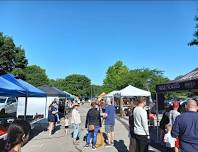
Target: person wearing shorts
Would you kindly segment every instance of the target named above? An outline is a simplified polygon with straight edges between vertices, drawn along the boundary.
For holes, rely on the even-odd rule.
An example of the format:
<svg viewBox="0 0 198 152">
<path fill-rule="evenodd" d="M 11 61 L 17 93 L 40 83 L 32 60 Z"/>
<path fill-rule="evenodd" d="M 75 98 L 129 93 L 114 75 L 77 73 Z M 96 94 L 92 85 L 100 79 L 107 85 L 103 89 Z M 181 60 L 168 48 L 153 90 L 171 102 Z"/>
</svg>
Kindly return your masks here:
<svg viewBox="0 0 198 152">
<path fill-rule="evenodd" d="M 106 130 L 108 140 L 107 141 L 107 145 L 115 144 L 114 143 L 114 135 L 115 137 L 114 133 L 115 119 L 115 108 L 111 103 L 111 99 L 108 98 L 106 102 L 107 104 L 107 106 L 105 108 L 105 132 Z"/>
</svg>

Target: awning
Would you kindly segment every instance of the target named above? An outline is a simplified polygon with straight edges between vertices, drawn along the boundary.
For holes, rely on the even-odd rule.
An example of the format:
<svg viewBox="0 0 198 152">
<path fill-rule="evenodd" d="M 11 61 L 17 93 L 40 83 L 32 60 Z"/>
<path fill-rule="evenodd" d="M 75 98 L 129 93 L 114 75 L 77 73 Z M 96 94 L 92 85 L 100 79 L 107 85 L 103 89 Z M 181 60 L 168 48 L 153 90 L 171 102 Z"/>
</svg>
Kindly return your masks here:
<svg viewBox="0 0 198 152">
<path fill-rule="evenodd" d="M 148 91 L 143 90 L 130 85 L 119 91 L 119 93 L 120 93 L 122 97 L 127 97 L 142 96 L 151 96 L 151 93 Z"/>
<path fill-rule="evenodd" d="M 198 68 L 195 69 L 183 76 L 177 79 L 164 84 L 160 84 L 156 86 L 156 92 L 159 93 L 174 91 L 182 91 L 187 90 L 185 91 L 190 91 L 194 92 L 198 90 Z"/>
<path fill-rule="evenodd" d="M 0 76 L 4 79 L 5 79 L 11 83 L 14 83 L 12 84 L 16 85 L 24 90 L 25 94 L 21 95 L 21 97 L 27 97 L 25 96 L 32 97 L 45 97 L 47 94 L 41 90 L 26 82 L 22 80 L 11 74 L 7 74 Z"/>
<path fill-rule="evenodd" d="M 67 94 L 64 92 L 54 87 L 51 87 L 47 85 L 42 85 L 44 86 L 39 86 L 38 88 L 47 93 L 47 96 L 52 96 L 52 97 L 56 96 L 61 97 L 67 97 Z"/>
<path fill-rule="evenodd" d="M 3 78 L 0 76 L 0 96 L 24 96 L 25 94 L 25 90 L 22 88 Z"/>
</svg>

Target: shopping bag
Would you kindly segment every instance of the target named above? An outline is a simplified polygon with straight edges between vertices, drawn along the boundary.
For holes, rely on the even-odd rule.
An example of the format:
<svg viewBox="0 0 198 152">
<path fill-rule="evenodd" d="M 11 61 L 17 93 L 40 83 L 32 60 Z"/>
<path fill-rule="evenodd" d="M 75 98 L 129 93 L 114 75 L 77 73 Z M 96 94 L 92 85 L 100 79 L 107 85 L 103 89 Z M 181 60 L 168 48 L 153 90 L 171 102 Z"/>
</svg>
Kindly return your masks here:
<svg viewBox="0 0 198 152">
<path fill-rule="evenodd" d="M 104 142 L 103 133 L 101 132 L 99 132 L 97 136 L 97 139 L 96 148 L 103 146 L 104 146 Z"/>
</svg>

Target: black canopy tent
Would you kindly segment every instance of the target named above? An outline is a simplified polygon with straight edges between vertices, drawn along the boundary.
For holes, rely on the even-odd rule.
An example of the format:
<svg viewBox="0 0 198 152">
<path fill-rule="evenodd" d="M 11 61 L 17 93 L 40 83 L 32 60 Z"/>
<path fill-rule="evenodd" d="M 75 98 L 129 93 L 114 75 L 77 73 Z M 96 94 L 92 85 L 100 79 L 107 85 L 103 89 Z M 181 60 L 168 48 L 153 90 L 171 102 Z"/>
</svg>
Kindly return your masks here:
<svg viewBox="0 0 198 152">
<path fill-rule="evenodd" d="M 198 68 L 195 69 L 181 77 L 177 79 L 164 84 L 162 84 L 156 85 L 156 102 L 157 118 L 157 141 L 158 139 L 158 127 L 159 123 L 158 114 L 159 94 L 160 94 L 168 92 L 185 91 L 198 92 Z"/>
<path fill-rule="evenodd" d="M 47 85 L 41 85 L 43 86 L 39 86 L 38 88 L 43 91 L 47 93 L 47 96 L 53 96 L 51 97 L 55 96 L 62 97 L 67 97 L 67 95 L 69 95 L 64 92 L 54 87 L 51 87 Z"/>
<path fill-rule="evenodd" d="M 197 92 L 198 90 L 198 68 L 196 68 L 196 69 L 177 79 L 169 82 L 165 84 L 160 84 L 156 86 L 156 91 L 157 93 L 161 93 L 173 91 L 188 91 Z"/>
</svg>

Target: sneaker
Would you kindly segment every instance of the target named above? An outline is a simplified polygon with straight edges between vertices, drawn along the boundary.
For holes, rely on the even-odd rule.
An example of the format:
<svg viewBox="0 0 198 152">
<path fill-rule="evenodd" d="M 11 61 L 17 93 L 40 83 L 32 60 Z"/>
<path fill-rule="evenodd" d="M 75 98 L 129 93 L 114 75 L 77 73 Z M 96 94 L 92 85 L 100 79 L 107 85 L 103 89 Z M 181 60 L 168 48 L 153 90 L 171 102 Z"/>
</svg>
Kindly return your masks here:
<svg viewBox="0 0 198 152">
<path fill-rule="evenodd" d="M 92 146 L 92 150 L 96 150 L 96 146 Z"/>
<path fill-rule="evenodd" d="M 89 148 L 89 145 L 87 144 L 83 147 L 85 148 Z"/>
</svg>

